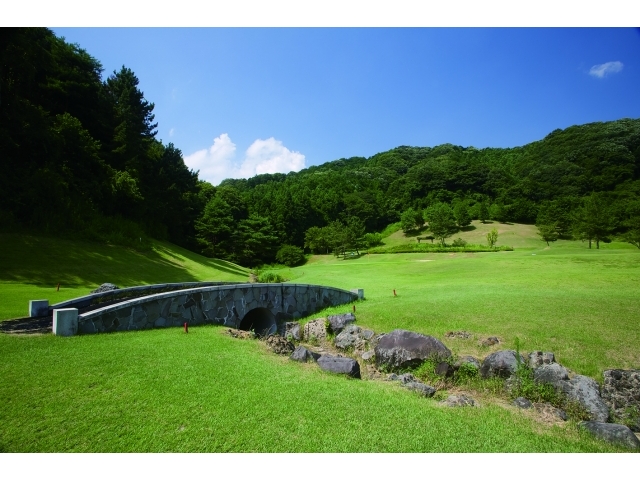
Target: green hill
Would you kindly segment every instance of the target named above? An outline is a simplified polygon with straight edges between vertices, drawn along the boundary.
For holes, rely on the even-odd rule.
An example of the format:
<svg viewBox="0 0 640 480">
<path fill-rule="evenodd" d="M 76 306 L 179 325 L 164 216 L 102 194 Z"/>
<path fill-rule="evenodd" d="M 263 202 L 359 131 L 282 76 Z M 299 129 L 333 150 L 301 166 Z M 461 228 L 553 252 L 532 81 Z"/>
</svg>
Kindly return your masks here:
<svg viewBox="0 0 640 480">
<path fill-rule="evenodd" d="M 132 248 L 75 240 L 19 234 L 0 234 L 0 320 L 26 316 L 29 299 L 48 299 L 52 303 L 87 294 L 102 283 L 109 282 L 124 287 L 146 284 L 198 281 L 247 281 L 249 273 L 247 269 L 226 261 L 206 258 L 167 242 L 152 241 L 149 251 L 137 251 Z"/>
</svg>

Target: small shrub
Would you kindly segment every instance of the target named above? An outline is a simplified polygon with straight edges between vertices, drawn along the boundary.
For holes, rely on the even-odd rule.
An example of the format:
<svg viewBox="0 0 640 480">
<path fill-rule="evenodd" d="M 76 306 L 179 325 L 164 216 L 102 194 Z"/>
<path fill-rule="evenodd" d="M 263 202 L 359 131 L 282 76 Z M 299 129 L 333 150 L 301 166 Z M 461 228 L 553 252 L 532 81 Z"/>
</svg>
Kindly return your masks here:
<svg viewBox="0 0 640 480">
<path fill-rule="evenodd" d="M 279 274 L 272 272 L 260 272 L 258 276 L 258 283 L 282 283 L 288 280 Z"/>
<path fill-rule="evenodd" d="M 471 379 L 479 378 L 479 370 L 474 364 L 470 363 L 463 363 L 457 370 L 454 375 L 454 380 L 458 381 L 465 382 Z"/>
<path fill-rule="evenodd" d="M 458 239 L 454 240 L 452 246 L 457 247 L 464 247 L 468 244 L 467 243 L 464 239 L 460 238 L 456 238 Z"/>
<path fill-rule="evenodd" d="M 300 265 L 304 263 L 306 259 L 303 251 L 301 248 L 291 245 L 283 245 L 278 251 L 276 255 L 276 260 L 281 263 L 289 267 Z"/>
<path fill-rule="evenodd" d="M 382 238 L 383 240 L 383 238 L 382 234 L 378 233 L 368 233 L 364 235 L 364 241 L 368 249 L 369 248 L 370 248 L 378 246 L 383 244 Z"/>
</svg>

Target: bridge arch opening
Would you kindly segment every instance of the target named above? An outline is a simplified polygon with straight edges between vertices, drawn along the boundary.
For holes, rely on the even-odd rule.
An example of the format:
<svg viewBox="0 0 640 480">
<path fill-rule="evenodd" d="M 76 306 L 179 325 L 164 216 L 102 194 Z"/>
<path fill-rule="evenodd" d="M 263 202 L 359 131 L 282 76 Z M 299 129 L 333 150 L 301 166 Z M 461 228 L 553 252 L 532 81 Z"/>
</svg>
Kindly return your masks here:
<svg viewBox="0 0 640 480">
<path fill-rule="evenodd" d="M 277 326 L 276 319 L 272 312 L 266 308 L 260 307 L 251 310 L 246 314 L 240 323 L 239 328 L 241 330 L 249 331 L 253 330 L 257 336 L 264 337 L 277 332 Z"/>
</svg>

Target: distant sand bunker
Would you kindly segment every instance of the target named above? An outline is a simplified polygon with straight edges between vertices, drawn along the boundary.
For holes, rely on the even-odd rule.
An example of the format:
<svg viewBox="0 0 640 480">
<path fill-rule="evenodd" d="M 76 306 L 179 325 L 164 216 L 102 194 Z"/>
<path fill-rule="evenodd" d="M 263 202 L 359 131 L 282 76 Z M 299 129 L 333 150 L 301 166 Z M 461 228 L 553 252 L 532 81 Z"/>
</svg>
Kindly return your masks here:
<svg viewBox="0 0 640 480">
<path fill-rule="evenodd" d="M 415 260 L 418 262 L 430 262 L 435 260 L 425 259 L 427 260 Z"/>
</svg>

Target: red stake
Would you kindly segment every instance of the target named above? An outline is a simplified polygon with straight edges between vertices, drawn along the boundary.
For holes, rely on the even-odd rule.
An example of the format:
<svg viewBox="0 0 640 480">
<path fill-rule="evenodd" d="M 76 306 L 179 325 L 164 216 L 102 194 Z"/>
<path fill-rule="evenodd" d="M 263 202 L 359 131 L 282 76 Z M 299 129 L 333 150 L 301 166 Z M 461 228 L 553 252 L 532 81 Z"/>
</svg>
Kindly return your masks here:
<svg viewBox="0 0 640 480">
<path fill-rule="evenodd" d="M 394 288 L 393 293 L 395 298 L 397 295 L 396 296 L 396 291 Z"/>
<path fill-rule="evenodd" d="M 187 333 L 188 333 L 188 324 L 186 321 L 184 324 L 184 332 Z"/>
</svg>

